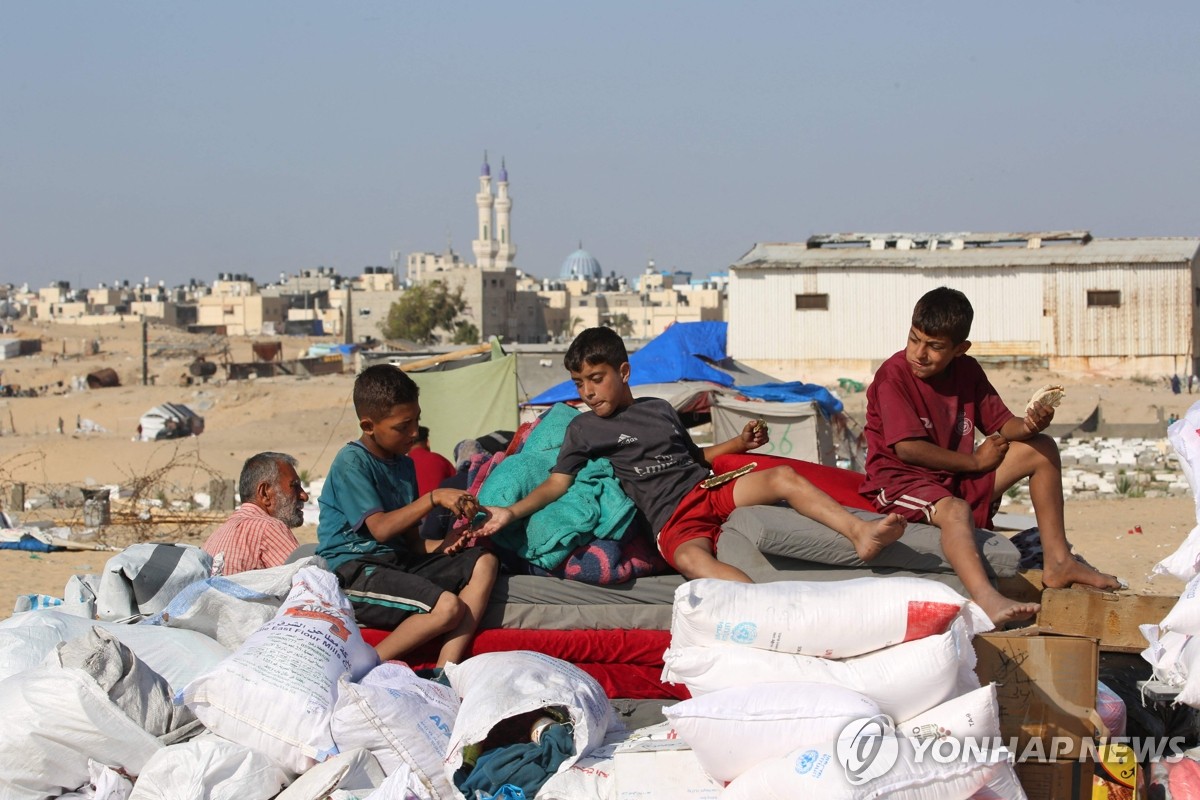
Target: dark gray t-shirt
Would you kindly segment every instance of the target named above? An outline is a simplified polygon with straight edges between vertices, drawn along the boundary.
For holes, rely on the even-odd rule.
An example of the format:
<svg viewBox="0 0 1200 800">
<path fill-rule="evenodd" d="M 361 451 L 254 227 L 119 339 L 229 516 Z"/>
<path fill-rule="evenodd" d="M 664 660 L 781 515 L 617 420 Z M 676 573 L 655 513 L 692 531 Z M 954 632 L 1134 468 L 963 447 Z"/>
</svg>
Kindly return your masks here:
<svg viewBox="0 0 1200 800">
<path fill-rule="evenodd" d="M 685 494 L 708 475 L 709 471 L 702 453 L 685 430 L 674 408 L 664 400 L 653 398 L 639 398 L 632 405 L 608 417 L 599 417 L 593 413 L 581 413 L 569 422 L 553 472 L 574 475 L 591 459 L 609 458 L 624 491 L 646 517 L 656 535 L 668 520 Z"/>
</svg>

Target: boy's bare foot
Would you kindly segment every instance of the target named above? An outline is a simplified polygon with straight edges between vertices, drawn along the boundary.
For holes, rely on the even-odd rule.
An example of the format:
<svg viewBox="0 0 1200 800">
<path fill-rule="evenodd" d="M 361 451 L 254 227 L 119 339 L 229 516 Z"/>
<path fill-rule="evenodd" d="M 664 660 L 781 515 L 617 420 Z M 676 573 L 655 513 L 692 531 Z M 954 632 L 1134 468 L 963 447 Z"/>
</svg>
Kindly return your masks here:
<svg viewBox="0 0 1200 800">
<path fill-rule="evenodd" d="M 867 561 L 874 559 L 885 547 L 902 537 L 908 521 L 894 512 L 879 520 L 860 520 L 848 536 L 853 544 L 860 559 Z"/>
<path fill-rule="evenodd" d="M 1040 611 L 1040 603 L 1019 602 L 1008 598 L 997 592 L 992 592 L 988 596 L 975 601 L 988 616 L 998 629 L 1002 629 L 1009 623 L 1031 619 Z"/>
<path fill-rule="evenodd" d="M 1048 560 L 1044 565 L 1042 580 L 1046 588 L 1063 588 L 1075 585 L 1082 585 L 1104 590 L 1113 591 L 1123 588 L 1121 582 L 1114 576 L 1101 572 L 1090 565 L 1070 555 L 1065 562 L 1051 564 Z"/>
</svg>

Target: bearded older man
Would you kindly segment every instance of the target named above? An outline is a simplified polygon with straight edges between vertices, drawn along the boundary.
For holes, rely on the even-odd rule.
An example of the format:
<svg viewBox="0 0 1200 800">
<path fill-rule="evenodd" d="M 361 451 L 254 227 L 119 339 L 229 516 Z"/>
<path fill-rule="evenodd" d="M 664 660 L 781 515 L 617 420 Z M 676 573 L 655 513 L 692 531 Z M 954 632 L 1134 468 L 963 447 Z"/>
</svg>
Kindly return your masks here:
<svg viewBox="0 0 1200 800">
<path fill-rule="evenodd" d="M 243 504 L 204 542 L 203 549 L 213 557 L 213 575 L 230 575 L 250 570 L 272 567 L 283 564 L 299 543 L 290 529 L 303 524 L 303 504 L 309 499 L 296 472 L 296 459 L 286 454 L 264 451 L 253 456 L 244 463 L 239 480 L 239 494 Z"/>
</svg>

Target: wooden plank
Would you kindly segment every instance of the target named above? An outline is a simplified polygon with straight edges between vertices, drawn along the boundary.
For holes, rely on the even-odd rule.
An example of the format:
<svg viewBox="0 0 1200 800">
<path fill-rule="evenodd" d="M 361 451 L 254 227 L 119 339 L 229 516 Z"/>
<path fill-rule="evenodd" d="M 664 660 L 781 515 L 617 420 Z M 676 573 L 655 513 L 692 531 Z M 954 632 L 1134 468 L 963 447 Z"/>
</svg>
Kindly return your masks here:
<svg viewBox="0 0 1200 800">
<path fill-rule="evenodd" d="M 1028 570 L 1017 573 L 1015 576 L 996 579 L 997 590 L 1006 597 L 1022 602 L 1040 602 L 1043 590 L 1042 577 L 1042 570 Z"/>
<path fill-rule="evenodd" d="M 1108 652 L 1139 652 L 1147 647 L 1147 642 L 1138 629 L 1141 624 L 1158 624 L 1179 600 L 1174 596 L 1129 594 L 1124 592 L 1107 592 L 1079 587 L 1065 589 L 1046 589 L 1042 592 L 1041 609 L 1037 619 L 1039 627 L 1058 632 L 1083 635 L 1100 639 L 1100 650 Z"/>
<path fill-rule="evenodd" d="M 398 363 L 397 366 L 404 372 L 421 369 L 441 363 L 455 360 L 491 351 L 491 343 L 484 343 L 472 347 L 455 351 L 441 355 L 433 356 L 412 361 Z"/>
</svg>

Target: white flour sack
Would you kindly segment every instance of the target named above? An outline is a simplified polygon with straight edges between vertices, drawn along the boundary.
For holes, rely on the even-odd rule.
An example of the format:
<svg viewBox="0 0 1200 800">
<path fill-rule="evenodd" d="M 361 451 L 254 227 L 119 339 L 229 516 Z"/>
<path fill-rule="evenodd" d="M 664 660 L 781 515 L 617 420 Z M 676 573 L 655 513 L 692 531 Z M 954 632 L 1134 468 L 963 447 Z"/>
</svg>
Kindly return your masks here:
<svg viewBox="0 0 1200 800">
<path fill-rule="evenodd" d="M 149 761 L 139 775 L 129 800 L 253 800 L 266 800 L 276 796 L 289 780 L 285 772 L 264 755 L 206 732 L 191 740 L 162 749 Z"/>
<path fill-rule="evenodd" d="M 4 723 L 0 728 L 0 797 L 4 800 L 37 800 L 58 796 L 86 785 L 90 779 L 89 760 L 137 775 L 161 747 L 157 739 L 137 725 L 84 670 L 49 664 L 34 668 L 0 681 L 0 702 Z"/>
<path fill-rule="evenodd" d="M 423 787 L 423 794 L 436 799 L 455 797 L 443 771 L 443 764 L 460 703 L 455 690 L 436 682 L 420 678 L 406 665 L 389 662 L 376 667 L 358 684 L 351 683 L 346 675 L 342 677 L 331 724 L 333 739 L 340 752 L 363 747 L 373 754 L 387 776 L 405 764 Z"/>
<path fill-rule="evenodd" d="M 726 689 L 681 702 L 664 709 L 664 714 L 682 740 L 689 745 L 708 775 L 727 783 L 762 761 L 783 756 L 804 745 L 831 745 L 850 721 L 877 716 L 881 712 L 876 703 L 864 695 L 840 686 L 806 682 L 765 683 Z"/>
<path fill-rule="evenodd" d="M 1139 625 L 1139 630 L 1148 643 L 1148 647 L 1141 652 L 1141 657 L 1153 667 L 1153 678 L 1174 687 L 1182 686 L 1188 678 L 1187 657 L 1188 651 L 1200 651 L 1200 640 L 1193 641 L 1193 636 L 1175 632 L 1162 633 L 1157 625 Z"/>
<path fill-rule="evenodd" d="M 974 650 L 957 625 L 951 631 L 845 660 L 835 660 L 799 655 L 791 655 L 728 645 L 721 646 L 669 648 L 664 655 L 663 681 L 686 684 L 693 698 L 726 688 L 769 682 L 790 682 L 799 681 L 837 685 L 866 695 L 893 719 L 907 719 L 965 690 L 978 688 L 979 684 L 973 672 Z"/>
<path fill-rule="evenodd" d="M 753 584 L 707 579 L 689 581 L 675 590 L 670 637 L 673 647 L 726 644 L 796 655 L 845 658 L 945 632 L 956 618 L 964 618 L 970 636 L 995 627 L 979 607 L 942 583 L 918 578 L 896 577 L 887 579 L 867 578 L 825 582 L 787 581 Z"/>
<path fill-rule="evenodd" d="M 292 590 L 275 617 L 250 636 L 236 652 L 211 671 L 190 683 L 176 700 L 187 705 L 207 728 L 227 739 L 264 753 L 292 773 L 301 773 L 335 750 L 329 727 L 340 675 L 348 673 L 354 681 L 379 663 L 375 650 L 363 641 L 349 605 L 332 573 L 308 566 L 295 574 Z"/>
<path fill-rule="evenodd" d="M 1189 635 L 1200 634 L 1200 574 L 1188 581 L 1176 603 L 1159 624 L 1160 632 L 1165 633 L 1171 632 Z"/>
<path fill-rule="evenodd" d="M 796 800 L 800 798 L 829 800 L 966 800 L 985 787 L 1009 753 L 1003 749 L 983 753 L 979 759 L 957 759 L 944 763 L 932 757 L 917 759 L 914 745 L 909 739 L 892 732 L 880 738 L 880 746 L 866 769 L 882 772 L 855 785 L 845 765 L 848 761 L 855 768 L 856 745 L 849 739 L 840 739 L 836 746 L 801 748 L 782 758 L 772 759 L 753 768 L 729 784 L 721 795 L 721 800 Z M 870 772 L 863 772 L 853 780 L 860 780 Z M 857 752 L 874 752 L 870 747 Z"/>
<path fill-rule="evenodd" d="M 936 741 L 942 739 L 954 739 L 960 742 L 969 739 L 983 747 L 985 742 L 998 742 L 1001 735 L 998 705 L 994 683 L 988 685 L 949 700 L 910 719 L 896 724 L 897 731 L 919 746 L 933 747 Z M 997 765 L 995 772 L 983 789 L 973 797 L 977 800 L 1025 800 L 1026 796 L 1012 765 L 1006 762 Z M 949 744 L 941 744 L 942 748 L 951 748 Z"/>
<path fill-rule="evenodd" d="M 565 708 L 572 724 L 575 754 L 560 765 L 559 772 L 567 771 L 581 756 L 588 754 L 602 743 L 609 725 L 612 708 L 604 691 L 596 680 L 573 664 L 532 651 L 513 651 L 481 654 L 468 659 L 461 664 L 447 664 L 445 670 L 452 686 L 463 700 L 452 733 L 445 765 L 445 774 L 450 782 L 463 761 L 463 750 L 466 746 L 483 741 L 493 726 L 502 720 L 542 708 L 557 706 Z"/>
</svg>

